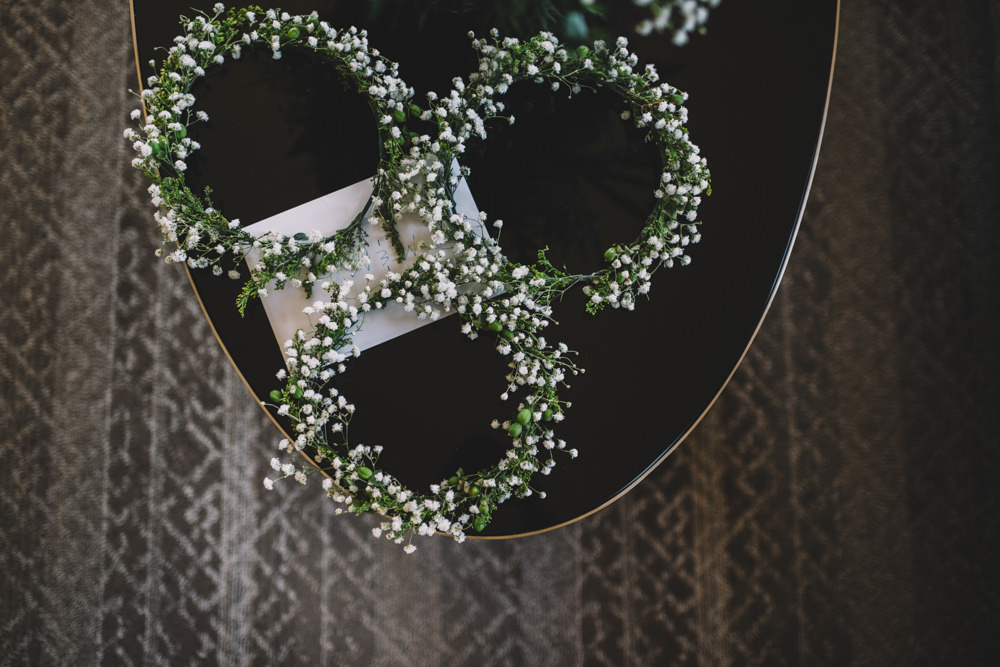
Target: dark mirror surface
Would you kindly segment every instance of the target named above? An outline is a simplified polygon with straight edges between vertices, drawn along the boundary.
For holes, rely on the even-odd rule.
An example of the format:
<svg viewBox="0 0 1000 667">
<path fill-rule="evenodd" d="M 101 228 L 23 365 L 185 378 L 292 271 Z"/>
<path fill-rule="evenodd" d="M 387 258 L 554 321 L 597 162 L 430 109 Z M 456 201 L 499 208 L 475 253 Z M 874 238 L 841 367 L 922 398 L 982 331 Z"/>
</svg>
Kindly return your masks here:
<svg viewBox="0 0 1000 667">
<path fill-rule="evenodd" d="M 776 289 L 804 207 L 822 132 L 835 45 L 837 1 L 746 3 L 726 0 L 711 15 L 707 34 L 678 49 L 665 36 L 637 37 L 631 19 L 620 25 L 593 23 L 594 34 L 626 34 L 642 61 L 656 64 L 663 79 L 689 93 L 690 133 L 710 165 L 714 193 L 700 207 L 703 241 L 692 249 L 692 265 L 658 272 L 649 299 L 631 312 L 585 313 L 579 291 L 559 303 L 548 339 L 566 342 L 586 370 L 564 394 L 574 403 L 557 434 L 581 452 L 577 460 L 562 459 L 550 477 L 537 476 L 535 488 L 548 494 L 502 505 L 484 535 L 501 536 L 538 532 L 577 519 L 614 500 L 668 455 L 708 409 L 744 355 Z M 621 121 L 616 99 L 597 92 L 569 98 L 544 86 L 520 84 L 506 96 L 517 121 L 512 127 L 492 126 L 489 140 L 468 150 L 469 184 L 479 207 L 505 222 L 502 243 L 513 260 L 531 260 L 539 247 L 550 246 L 553 261 L 576 271 L 599 266 L 602 252 L 612 241 L 633 239 L 650 207 L 657 171 L 655 151 Z M 247 225 L 373 175 L 377 158 L 375 129 L 364 101 L 342 88 L 330 68 L 291 53 L 278 62 L 265 54 L 218 67 L 193 92 L 212 119 L 196 135 L 204 148 L 190 160 L 189 184 L 212 187 L 216 207 Z M 487 338 L 472 342 L 460 334 L 456 318 L 448 318 L 366 351 L 337 385 L 359 408 L 351 429 L 354 442 L 385 445 L 381 465 L 408 484 L 421 487 L 451 475 L 457 468 L 478 469 L 499 459 L 508 439 L 488 427 L 492 419 L 505 419 L 512 407 L 500 401 L 506 367 Z M 451 80 L 476 68 L 466 32 L 483 33 L 498 17 L 494 3 L 398 3 L 284 2 L 287 12 L 317 12 L 335 26 L 366 26 L 372 45 L 401 64 L 401 74 L 422 96 L 428 91 L 447 92 Z M 241 320 L 233 303 L 240 284 L 192 270 L 192 280 L 221 343 L 256 396 L 267 396 L 283 360 L 259 303 Z M 208 3 L 134 0 L 137 55 L 143 79 L 153 72 L 147 62 L 178 33 L 178 17 Z M 536 30 L 533 17 L 519 17 L 507 29 L 524 34 Z"/>
</svg>

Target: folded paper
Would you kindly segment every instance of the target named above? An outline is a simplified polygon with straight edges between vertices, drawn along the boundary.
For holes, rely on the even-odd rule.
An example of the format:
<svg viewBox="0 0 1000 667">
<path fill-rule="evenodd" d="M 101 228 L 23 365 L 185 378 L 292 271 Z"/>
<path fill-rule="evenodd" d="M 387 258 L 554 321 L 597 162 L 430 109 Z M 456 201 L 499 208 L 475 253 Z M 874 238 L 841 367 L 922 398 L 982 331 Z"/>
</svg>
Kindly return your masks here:
<svg viewBox="0 0 1000 667">
<path fill-rule="evenodd" d="M 373 179 L 366 179 L 248 226 L 244 230 L 257 237 L 274 232 L 290 237 L 300 232 L 318 231 L 320 236 L 327 237 L 348 226 L 366 206 L 373 191 Z M 330 274 L 328 279 L 339 284 L 346 280 L 353 280 L 355 284 L 351 294 L 356 294 L 364 283 L 365 274 L 371 274 L 377 283 L 390 271 L 399 273 L 412 266 L 424 243 L 430 243 L 430 234 L 426 225 L 416 214 L 405 214 L 395 221 L 405 252 L 402 263 L 380 225 L 368 225 L 366 213 L 365 226 L 368 241 L 366 254 L 370 262 L 357 268 L 355 272 L 342 271 Z M 310 330 L 313 326 L 305 309 L 318 300 L 330 300 L 330 294 L 317 287 L 309 298 L 301 288 L 292 287 L 290 283 L 280 290 L 270 289 L 262 302 L 276 340 L 284 351 L 284 343 L 292 338 L 298 329 Z M 415 313 L 405 311 L 401 305 L 391 302 L 386 308 L 366 313 L 361 327 L 354 337 L 354 344 L 363 351 L 430 323 L 428 319 L 419 320 Z M 458 212 L 475 222 L 475 231 L 484 236 L 486 232 L 479 219 L 479 212 L 467 183 L 463 178 L 456 189 L 455 200 Z M 259 263 L 259 257 L 254 251 L 245 259 L 252 269 Z"/>
</svg>

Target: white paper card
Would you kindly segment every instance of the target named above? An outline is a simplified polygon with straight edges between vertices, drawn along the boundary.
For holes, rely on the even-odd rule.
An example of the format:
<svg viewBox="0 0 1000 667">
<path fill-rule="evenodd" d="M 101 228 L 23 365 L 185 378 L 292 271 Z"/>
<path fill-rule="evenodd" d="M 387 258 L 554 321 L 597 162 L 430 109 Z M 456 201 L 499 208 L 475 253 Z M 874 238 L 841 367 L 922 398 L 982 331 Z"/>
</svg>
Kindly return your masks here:
<svg viewBox="0 0 1000 667">
<path fill-rule="evenodd" d="M 308 233 L 316 229 L 325 237 L 348 226 L 366 204 L 373 191 L 373 179 L 367 179 L 248 226 L 244 230 L 257 237 L 273 231 L 288 236 L 301 232 Z M 365 274 L 371 273 L 378 282 L 390 271 L 399 273 L 413 265 L 422 243 L 430 243 L 430 235 L 426 226 L 414 213 L 397 220 L 397 228 L 406 252 L 403 263 L 399 263 L 395 252 L 380 225 L 368 225 L 366 216 L 364 224 L 368 240 L 367 254 L 371 261 L 370 265 L 360 267 L 353 279 L 357 285 L 363 284 Z M 297 330 L 311 328 L 309 317 L 302 310 L 318 300 L 329 300 L 329 294 L 316 287 L 311 298 L 307 298 L 303 289 L 288 284 L 281 290 L 270 289 L 262 302 L 276 339 L 284 352 L 284 343 L 292 338 Z M 405 312 L 400 304 L 391 301 L 385 309 L 366 312 L 361 328 L 354 336 L 354 344 L 364 350 L 430 323 L 429 319 L 419 320 L 414 312 Z M 478 221 L 478 209 L 464 178 L 459 184 L 455 196 L 457 211 L 469 219 L 476 221 L 477 233 L 485 235 L 485 230 Z M 329 279 L 339 282 L 352 277 L 348 272 L 330 274 Z M 251 267 L 255 267 L 260 258 L 252 253 L 245 258 Z"/>
</svg>

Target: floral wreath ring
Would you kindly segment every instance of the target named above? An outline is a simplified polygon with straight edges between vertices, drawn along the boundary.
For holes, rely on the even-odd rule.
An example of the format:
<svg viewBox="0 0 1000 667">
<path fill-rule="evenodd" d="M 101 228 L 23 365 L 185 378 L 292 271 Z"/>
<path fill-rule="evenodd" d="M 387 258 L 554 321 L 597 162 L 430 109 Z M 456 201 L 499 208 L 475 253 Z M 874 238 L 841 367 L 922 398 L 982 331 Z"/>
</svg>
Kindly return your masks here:
<svg viewBox="0 0 1000 667">
<path fill-rule="evenodd" d="M 157 74 L 149 78 L 141 96 L 147 118 L 138 131 L 129 127 L 124 134 L 138 154 L 131 163 L 153 182 L 149 188 L 161 232 L 167 262 L 183 262 L 192 268 L 208 268 L 219 276 L 223 257 L 228 255 L 238 261 L 255 249 L 260 257 L 236 302 L 242 315 L 249 300 L 265 293 L 271 284 L 280 290 L 287 282 L 311 294 L 319 276 L 341 269 L 355 270 L 363 256 L 365 234 L 362 223 L 368 211 L 371 224 L 381 224 L 400 258 L 404 252 L 393 222 L 402 205 L 390 195 L 404 189 L 407 135 L 404 122 L 417 109 L 409 104 L 414 92 L 398 77 L 398 65 L 369 47 L 366 32 L 352 28 L 338 32 L 314 13 L 304 16 L 253 7 L 227 11 L 220 2 L 212 16 L 180 17 L 185 33 L 175 38 Z M 273 232 L 257 238 L 242 230 L 238 219 L 229 220 L 212 206 L 210 187 L 200 197 L 184 183 L 188 157 L 202 146 L 187 135 L 191 126 L 209 121 L 207 113 L 196 109 L 191 87 L 212 68 L 223 64 L 227 55 L 238 61 L 245 49 L 269 49 L 277 60 L 285 48 L 304 51 L 333 66 L 347 84 L 365 97 L 378 124 L 379 161 L 371 199 L 349 226 L 326 238 L 317 233 L 299 233 L 289 237 Z M 132 120 L 140 120 L 144 114 L 138 109 L 132 112 Z M 229 277 L 239 279 L 239 273 L 233 269 Z"/>
<path fill-rule="evenodd" d="M 633 310 L 638 296 L 649 293 L 652 275 L 659 266 L 686 265 L 691 261 L 684 248 L 699 241 L 697 211 L 702 195 L 710 194 L 710 178 L 705 158 L 701 157 L 699 148 L 690 141 L 687 128 L 686 94 L 665 83 L 658 84 L 658 75 L 652 64 L 637 73 L 638 57 L 629 51 L 627 39 L 620 36 L 611 50 L 602 41 L 570 51 L 560 45 L 551 33 L 542 33 L 524 42 L 513 38 L 500 39 L 494 31 L 493 40 L 473 39 L 473 45 L 479 53 L 479 70 L 466 84 L 459 80 L 448 98 L 439 102 L 434 109 L 440 128 L 442 158 L 438 164 L 451 165 L 451 156 L 461 154 L 470 140 L 486 138 L 486 119 L 502 115 L 505 107 L 500 99 L 512 85 L 524 81 L 549 84 L 553 90 L 568 88 L 571 96 L 585 89 L 606 88 L 627 104 L 621 119 L 632 121 L 657 148 L 663 171 L 654 193 L 655 203 L 636 239 L 609 247 L 604 254 L 604 266 L 589 275 L 569 275 L 552 266 L 541 251 L 538 262 L 530 267 L 513 267 L 521 274 L 513 277 L 544 280 L 553 292 L 562 293 L 570 284 L 587 283 L 588 309 L 593 313 L 607 305 Z"/>
<path fill-rule="evenodd" d="M 133 130 L 125 130 L 139 156 L 132 163 L 154 181 L 150 191 L 166 243 L 177 245 L 167 261 L 186 261 L 191 268 L 213 267 L 228 252 L 241 259 L 254 247 L 264 248 L 265 266 L 246 281 L 239 308 L 274 281 L 280 289 L 287 281 L 310 292 L 323 272 L 362 267 L 360 214 L 349 229 L 325 239 L 304 236 L 251 238 L 183 185 L 184 158 L 199 147 L 185 135 L 192 113 L 191 85 L 209 66 L 223 62 L 225 53 L 238 59 L 242 46 L 268 45 L 279 58 L 282 46 L 305 47 L 332 62 L 368 96 L 378 119 L 383 151 L 372 204 L 391 237 L 397 214 L 414 211 L 427 223 L 432 241 L 410 269 L 377 282 L 368 275 L 358 292 L 350 284 L 321 283 L 333 296 L 306 309 L 313 319 L 312 331 L 300 330 L 286 346 L 287 365 L 277 373 L 285 386 L 269 394 L 279 413 L 293 425 L 294 441 L 282 440 L 278 447 L 288 452 L 311 452 L 315 469 L 273 459 L 272 467 L 303 482 L 317 467 L 325 472 L 324 489 L 353 512 L 376 512 L 386 519 L 374 532 L 400 543 L 414 533 L 448 532 L 461 542 L 469 528 L 483 530 L 497 506 L 512 496 L 530 496 L 533 473 L 547 474 L 554 464 L 553 452 L 567 448 L 552 432 L 567 406 L 556 393 L 568 376 L 580 372 L 563 344 L 550 345 L 541 334 L 551 320 L 551 302 L 572 285 L 588 282 L 591 311 L 606 306 L 633 308 L 636 294 L 645 294 L 655 268 L 690 261 L 679 248 L 698 240 L 694 211 L 709 186 L 704 160 L 685 138 L 683 96 L 667 85 L 655 86 L 655 68 L 634 74 L 635 59 L 620 39 L 614 52 L 601 44 L 569 54 L 546 32 L 529 41 L 473 42 L 480 53 L 480 71 L 467 85 L 459 79 L 447 99 L 428 95 L 430 109 L 422 112 L 409 102 L 413 92 L 398 79 L 396 66 L 369 49 L 364 33 L 354 29 L 338 32 L 312 14 L 305 17 L 251 8 L 228 13 L 216 4 L 216 15 L 185 22 L 186 34 L 176 39 L 159 76 L 151 78 L 143 98 L 150 113 L 144 140 Z M 657 204 L 636 242 L 612 247 L 604 256 L 609 266 L 589 276 L 569 275 L 554 268 L 541 253 L 535 266 L 515 265 L 505 258 L 498 244 L 480 230 L 484 218 L 470 221 L 457 211 L 453 193 L 460 177 L 450 166 L 473 134 L 485 138 L 483 119 L 503 109 L 492 97 L 517 80 L 532 78 L 566 84 L 573 92 L 584 86 L 609 85 L 629 103 L 629 113 L 661 148 L 664 164 Z M 461 316 L 463 333 L 475 339 L 481 331 L 497 335 L 497 351 L 511 359 L 505 399 L 524 386 L 527 392 L 510 420 L 492 423 L 508 433 L 513 445 L 496 465 L 470 474 L 460 471 L 421 494 L 408 489 L 376 465 L 380 448 L 348 444 L 347 428 L 355 409 L 330 383 L 351 356 L 361 353 L 351 342 L 367 312 L 393 303 L 432 319 L 455 309 Z M 401 125 L 411 115 L 438 122 L 438 137 L 416 136 Z"/>
</svg>

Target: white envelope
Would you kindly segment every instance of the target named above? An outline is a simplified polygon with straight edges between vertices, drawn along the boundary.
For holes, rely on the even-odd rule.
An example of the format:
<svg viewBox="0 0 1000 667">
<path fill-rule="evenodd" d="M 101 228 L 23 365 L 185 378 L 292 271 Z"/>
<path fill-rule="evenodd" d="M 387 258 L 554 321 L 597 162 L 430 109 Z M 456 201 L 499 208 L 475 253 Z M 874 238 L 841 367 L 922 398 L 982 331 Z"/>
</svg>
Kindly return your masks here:
<svg viewBox="0 0 1000 667">
<path fill-rule="evenodd" d="M 367 179 L 248 226 L 244 230 L 257 237 L 273 231 L 290 237 L 299 232 L 308 233 L 317 229 L 324 237 L 348 226 L 366 204 L 373 191 L 373 179 Z M 396 221 L 400 238 L 407 251 L 404 261 L 399 263 L 396 253 L 381 227 L 367 224 L 367 214 L 364 223 L 368 239 L 367 254 L 371 261 L 371 265 L 359 267 L 354 280 L 357 285 L 363 284 L 365 274 L 371 273 L 378 282 L 390 271 L 400 272 L 413 265 L 421 244 L 431 242 L 426 225 L 416 215 L 411 214 Z M 309 316 L 302 310 L 318 300 L 329 300 L 329 294 L 316 287 L 311 298 L 307 298 L 303 289 L 286 284 L 282 290 L 269 289 L 262 302 L 276 339 L 284 352 L 284 343 L 292 338 L 297 330 L 311 328 Z M 415 312 L 405 312 L 400 304 L 391 301 L 386 308 L 367 312 L 360 329 L 354 336 L 354 344 L 364 350 L 430 323 L 429 319 L 419 320 Z M 475 232 L 485 236 L 486 230 L 478 220 L 479 212 L 465 179 L 459 183 L 455 196 L 456 208 L 459 213 L 476 222 Z M 339 282 L 352 277 L 346 272 L 337 272 L 319 280 L 330 279 Z M 259 261 L 259 256 L 252 252 L 246 259 L 252 269 Z"/>
</svg>

